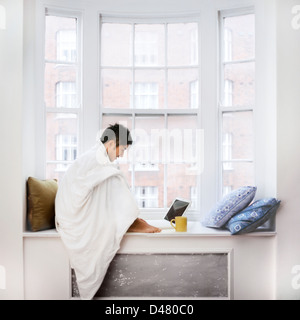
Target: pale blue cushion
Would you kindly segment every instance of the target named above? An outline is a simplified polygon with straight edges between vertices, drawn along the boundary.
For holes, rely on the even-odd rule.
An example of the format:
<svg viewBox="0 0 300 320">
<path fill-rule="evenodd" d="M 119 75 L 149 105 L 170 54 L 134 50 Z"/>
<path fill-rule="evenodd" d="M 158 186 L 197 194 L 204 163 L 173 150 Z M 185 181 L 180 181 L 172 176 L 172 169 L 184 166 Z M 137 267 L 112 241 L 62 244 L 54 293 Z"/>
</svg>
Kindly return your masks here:
<svg viewBox="0 0 300 320">
<path fill-rule="evenodd" d="M 280 204 L 280 201 L 274 198 L 265 198 L 267 199 L 262 199 L 255 202 L 253 204 L 246 208 L 241 212 L 230 219 L 226 227 L 230 230 L 231 233 L 236 235 L 239 234 L 243 234 L 247 233 L 252 232 L 268 220 L 274 215 L 275 215 L 278 208 Z"/>
<path fill-rule="evenodd" d="M 202 222 L 203 225 L 207 227 L 220 228 L 224 227 L 229 220 L 235 215 L 241 211 L 245 208 L 251 203 L 255 196 L 257 188 L 252 186 L 243 186 L 231 192 L 224 197 L 216 206 L 204 219 Z"/>
</svg>

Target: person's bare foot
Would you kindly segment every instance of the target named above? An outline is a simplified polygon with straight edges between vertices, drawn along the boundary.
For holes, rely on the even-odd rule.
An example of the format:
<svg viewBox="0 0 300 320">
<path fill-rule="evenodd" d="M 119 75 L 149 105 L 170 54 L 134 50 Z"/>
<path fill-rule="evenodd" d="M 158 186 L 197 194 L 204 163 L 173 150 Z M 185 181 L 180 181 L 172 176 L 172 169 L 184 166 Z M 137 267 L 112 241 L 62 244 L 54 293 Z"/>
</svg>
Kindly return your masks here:
<svg viewBox="0 0 300 320">
<path fill-rule="evenodd" d="M 147 233 L 157 233 L 161 232 L 161 229 L 150 225 L 144 220 L 139 218 L 137 218 L 127 231 L 130 232 Z"/>
</svg>

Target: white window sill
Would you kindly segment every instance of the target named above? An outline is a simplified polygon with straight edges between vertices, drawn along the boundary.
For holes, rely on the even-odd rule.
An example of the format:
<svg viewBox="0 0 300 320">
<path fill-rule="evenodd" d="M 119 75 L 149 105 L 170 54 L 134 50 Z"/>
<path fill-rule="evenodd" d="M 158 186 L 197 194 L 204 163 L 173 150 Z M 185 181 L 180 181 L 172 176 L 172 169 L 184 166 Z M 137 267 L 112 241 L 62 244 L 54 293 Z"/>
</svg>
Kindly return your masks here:
<svg viewBox="0 0 300 320">
<path fill-rule="evenodd" d="M 188 223 L 187 232 L 176 232 L 174 228 L 169 224 L 171 223 L 165 220 L 146 220 L 151 225 L 158 227 L 163 230 L 159 233 L 127 233 L 125 236 L 127 237 L 133 236 L 168 237 L 201 237 L 201 236 L 205 237 L 209 236 L 216 237 L 223 237 L 234 236 L 227 230 L 222 230 L 211 228 L 204 227 L 199 221 L 189 221 Z M 244 235 L 251 236 L 272 236 L 276 235 L 276 231 L 268 231 L 262 230 L 246 234 Z"/>
<path fill-rule="evenodd" d="M 187 232 L 176 232 L 169 222 L 165 220 L 148 220 L 147 222 L 152 225 L 160 228 L 163 230 L 159 233 L 126 233 L 124 237 L 135 237 L 139 236 L 148 237 L 237 237 L 235 238 L 242 237 L 238 235 L 234 236 L 227 230 L 222 230 L 204 227 L 201 223 L 196 221 L 192 221 L 188 222 Z M 36 232 L 27 231 L 23 233 L 23 238 L 59 238 L 60 236 L 55 228 L 54 229 Z M 243 235 L 243 236 L 260 237 L 268 237 L 276 235 L 276 231 L 259 230 L 254 232 Z"/>
</svg>

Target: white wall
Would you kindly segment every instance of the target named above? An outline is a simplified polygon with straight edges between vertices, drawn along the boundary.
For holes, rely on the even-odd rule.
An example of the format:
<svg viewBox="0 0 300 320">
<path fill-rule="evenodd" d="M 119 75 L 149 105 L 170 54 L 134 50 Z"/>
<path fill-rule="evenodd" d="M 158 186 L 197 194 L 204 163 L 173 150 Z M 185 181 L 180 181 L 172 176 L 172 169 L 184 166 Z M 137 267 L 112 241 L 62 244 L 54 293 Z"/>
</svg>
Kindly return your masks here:
<svg viewBox="0 0 300 320">
<path fill-rule="evenodd" d="M 1 146 L 0 169 L 1 176 L 0 195 L 0 263 L 5 269 L 6 273 L 5 290 L 0 289 L 0 299 L 23 299 L 23 250 L 22 245 L 23 198 L 22 163 L 22 123 L 23 63 L 23 0 L 0 0 L 0 4 L 6 8 L 6 30 L 0 30 L 0 108 L 1 112 L 0 121 L 0 141 Z"/>
<path fill-rule="evenodd" d="M 298 275 L 291 273 L 294 266 L 300 265 L 300 190 L 299 186 L 300 180 L 300 149 L 299 145 L 300 133 L 300 127 L 299 123 L 300 117 L 300 30 L 293 30 L 291 23 L 293 16 L 291 11 L 294 5 L 300 5 L 299 0 L 279 0 L 277 11 L 277 64 L 278 74 L 277 87 L 278 129 L 277 133 L 278 141 L 278 150 L 277 157 L 278 165 L 277 169 L 278 175 L 278 196 L 282 201 L 282 207 L 277 217 L 277 299 L 300 299 L 300 288 L 299 270 Z M 298 286 L 292 286 L 293 277 Z"/>
<path fill-rule="evenodd" d="M 30 4 L 34 6 L 35 0 L 25 0 L 26 27 L 23 31 L 23 0 L 0 0 L 0 4 L 6 6 L 7 16 L 7 29 L 0 32 L 0 109 L 2 113 L 0 119 L 1 154 L 0 161 L 1 182 L 0 193 L 0 264 L 6 268 L 6 290 L 0 289 L 0 299 L 20 299 L 24 298 L 23 281 L 23 239 L 24 177 L 30 174 L 35 175 L 34 157 L 34 147 L 31 143 L 34 139 L 34 131 L 29 130 L 34 123 L 33 106 L 35 102 L 35 80 L 31 68 L 35 60 L 34 40 L 30 37 L 34 34 L 34 16 Z M 269 238 L 265 244 L 267 251 L 256 256 L 254 250 L 246 254 L 251 254 L 253 266 L 264 267 L 265 276 L 264 297 L 283 299 L 300 299 L 300 289 L 293 287 L 292 283 L 300 283 L 291 270 L 300 263 L 300 210 L 300 193 L 299 189 L 300 175 L 300 150 L 299 146 L 300 128 L 299 122 L 300 116 L 300 90 L 299 86 L 300 64 L 300 30 L 294 30 L 291 26 L 292 15 L 291 10 L 294 5 L 299 4 L 299 0 L 257 0 L 258 5 L 265 4 L 264 13 L 267 17 L 274 8 L 277 13 L 277 101 L 278 120 L 277 127 L 277 183 L 274 187 L 274 193 L 277 189 L 277 197 L 283 201 L 277 216 L 277 229 L 278 235 L 275 240 Z M 161 11 L 172 11 L 172 0 L 129 1 L 128 12 L 133 8 L 155 13 L 159 7 Z M 102 10 L 110 11 L 113 7 L 118 8 L 125 0 L 112 0 L 101 0 Z M 199 0 L 182 1 L 182 7 L 177 8 L 181 11 L 189 11 L 198 10 Z M 271 105 L 276 103 L 276 99 L 269 92 L 269 87 L 273 88 L 273 84 L 267 84 L 266 89 L 267 96 L 265 101 L 272 110 Z M 250 238 L 242 241 L 252 241 L 250 245 L 252 249 L 264 239 L 254 240 Z M 276 75 L 276 68 L 272 69 L 273 63 L 268 60 L 267 64 L 271 75 Z M 248 289 L 242 284 L 235 289 L 236 294 Z M 268 38 L 265 47 L 274 46 L 274 40 Z M 74 4 L 80 8 L 79 1 L 69 0 L 64 3 Z M 266 138 L 266 142 L 276 143 L 273 134 L 270 140 Z M 276 292 L 271 288 L 273 279 L 276 287 Z M 24 153 L 22 156 L 22 144 L 25 139 Z M 265 259 L 263 263 L 255 263 L 263 257 Z M 249 294 L 245 292 L 239 296 L 245 297 Z M 258 45 L 264 45 L 263 41 L 259 40 Z M 264 89 L 257 92 L 262 96 Z M 274 277 L 274 267 L 278 271 Z M 209 6 L 209 0 L 203 1 Z M 241 4 L 237 0 L 231 3 Z M 96 1 L 86 0 L 91 4 Z M 276 250 L 276 265 L 274 262 Z M 63 2 L 57 1 L 58 6 Z M 25 72 L 23 81 L 23 67 Z M 22 124 L 25 129 L 22 133 Z M 23 53 L 23 40 L 25 44 Z"/>
</svg>

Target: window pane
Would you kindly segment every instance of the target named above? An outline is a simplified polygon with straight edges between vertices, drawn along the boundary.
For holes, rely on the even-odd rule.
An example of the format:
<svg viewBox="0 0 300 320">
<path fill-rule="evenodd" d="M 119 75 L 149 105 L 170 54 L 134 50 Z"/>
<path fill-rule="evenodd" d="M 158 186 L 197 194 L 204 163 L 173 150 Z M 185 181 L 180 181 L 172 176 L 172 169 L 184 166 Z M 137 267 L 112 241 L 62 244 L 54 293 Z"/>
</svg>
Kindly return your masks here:
<svg viewBox="0 0 300 320">
<path fill-rule="evenodd" d="M 231 163 L 223 163 L 223 193 L 229 193 L 229 192 L 238 188 L 242 186 L 253 185 L 255 185 L 254 176 L 254 166 L 253 162 L 235 162 Z M 229 165 L 231 168 L 231 170 L 228 170 Z"/>
<path fill-rule="evenodd" d="M 132 118 L 131 116 L 109 115 L 103 115 L 102 122 L 102 128 L 103 130 L 107 128 L 110 125 L 117 123 L 121 124 L 130 130 L 132 129 Z"/>
<path fill-rule="evenodd" d="M 135 66 L 150 66 L 165 65 L 165 34 L 164 25 L 158 24 L 135 24 L 135 37 L 134 54 Z"/>
<path fill-rule="evenodd" d="M 198 69 L 181 69 L 177 70 L 168 70 L 168 108 L 173 109 L 177 109 L 181 108 L 184 109 L 195 108 L 195 105 L 198 101 L 198 91 L 193 90 L 195 83 L 198 87 Z"/>
<path fill-rule="evenodd" d="M 197 175 L 190 175 L 189 173 L 193 168 L 193 166 L 188 164 L 185 165 L 181 164 L 169 164 L 167 167 L 167 207 L 171 207 L 170 206 L 176 197 L 182 198 L 188 200 L 192 200 L 191 188 L 197 188 Z M 195 198 L 194 201 L 195 203 Z"/>
<path fill-rule="evenodd" d="M 168 126 L 169 144 L 166 151 L 168 153 L 167 155 L 168 163 L 197 163 L 197 149 L 199 142 L 196 135 L 197 133 L 197 116 L 174 115 L 168 117 Z"/>
<path fill-rule="evenodd" d="M 139 164 L 140 166 L 145 165 L 145 169 L 150 169 L 152 165 L 163 162 L 163 138 L 165 133 L 164 126 L 164 116 L 137 116 L 135 120 L 134 141 L 134 154 L 133 158 L 134 162 Z M 148 184 L 144 184 L 145 187 Z"/>
<path fill-rule="evenodd" d="M 179 23 L 177 24 L 168 24 L 168 66 L 185 66 L 194 65 L 198 64 L 198 23 Z"/>
<path fill-rule="evenodd" d="M 103 107 L 108 108 L 130 108 L 131 102 L 131 95 L 132 73 L 128 70 L 119 70 L 107 69 L 102 71 L 102 103 Z"/>
<path fill-rule="evenodd" d="M 223 103 L 224 106 L 254 106 L 255 100 L 255 64 L 251 62 L 252 63 L 248 63 L 226 64 L 224 72 L 224 80 Z"/>
<path fill-rule="evenodd" d="M 176 197 L 180 197 L 189 200 L 193 197 L 194 209 L 197 203 L 197 197 L 195 197 L 195 191 L 197 194 L 197 170 L 194 169 L 197 167 L 197 152 L 201 146 L 196 136 L 197 130 L 197 116 L 168 116 L 169 145 L 167 149 L 168 154 L 167 177 L 167 206 L 169 207 Z"/>
<path fill-rule="evenodd" d="M 77 133 L 78 131 L 77 114 L 57 113 L 47 113 L 47 161 L 72 162 L 76 159 L 77 155 L 78 137 Z M 63 170 L 63 167 L 60 168 Z"/>
<path fill-rule="evenodd" d="M 103 66 L 128 66 L 132 65 L 132 43 L 132 26 L 128 24 L 119 24 L 103 23 L 101 29 L 101 62 Z"/>
<path fill-rule="evenodd" d="M 224 23 L 224 61 L 233 61 L 242 60 L 253 59 L 255 55 L 255 14 L 248 14 L 250 15 L 245 15 L 230 17 L 226 17 Z"/>
<path fill-rule="evenodd" d="M 77 108 L 81 105 L 79 103 L 78 90 L 78 72 L 76 67 L 69 65 L 46 63 L 45 72 L 45 89 L 44 95 L 45 103 L 46 107 L 58 108 L 62 107 L 67 108 Z"/>
<path fill-rule="evenodd" d="M 138 204 L 140 208 L 157 208 L 158 206 L 158 187 L 152 186 L 145 186 L 147 187 L 141 186 L 139 186 L 135 188 L 135 196 Z"/>
<path fill-rule="evenodd" d="M 45 52 L 45 56 L 46 60 L 72 62 L 76 62 L 77 56 L 77 19 L 75 18 L 60 17 L 54 16 L 46 16 L 46 35 Z"/>
<path fill-rule="evenodd" d="M 153 109 L 164 108 L 164 97 L 165 79 L 165 75 L 164 71 L 160 70 L 137 70 L 135 73 L 134 106 L 135 108 L 146 109 Z"/>
<path fill-rule="evenodd" d="M 155 190 L 152 188 L 157 188 L 155 191 L 155 198 L 143 204 L 154 207 L 164 207 L 164 166 L 162 163 L 163 139 L 164 129 L 164 116 L 150 116 L 144 117 L 140 116 L 135 119 L 136 127 L 134 133 L 134 142 L 132 158 L 134 163 L 135 177 L 135 187 L 139 187 L 137 190 L 145 189 L 150 190 Z"/>
<path fill-rule="evenodd" d="M 253 159 L 253 154 L 254 148 L 253 144 L 254 140 L 253 133 L 253 112 L 249 111 L 250 112 L 229 112 L 223 113 L 223 160 L 227 161 L 235 159 Z"/>
<path fill-rule="evenodd" d="M 56 83 L 56 106 L 59 107 L 71 108 L 76 105 L 77 92 L 76 87 L 76 83 L 74 82 L 63 81 Z"/>
<path fill-rule="evenodd" d="M 72 164 L 58 164 L 48 163 L 46 166 L 46 179 L 57 179 L 59 184 L 59 182 L 63 177 L 66 171 L 70 166 Z"/>
<path fill-rule="evenodd" d="M 159 102 L 158 94 L 159 90 L 158 89 L 158 83 L 152 82 L 142 82 L 138 83 L 135 83 L 134 104 L 135 108 L 140 109 L 157 109 L 158 107 L 158 100 Z"/>
</svg>

